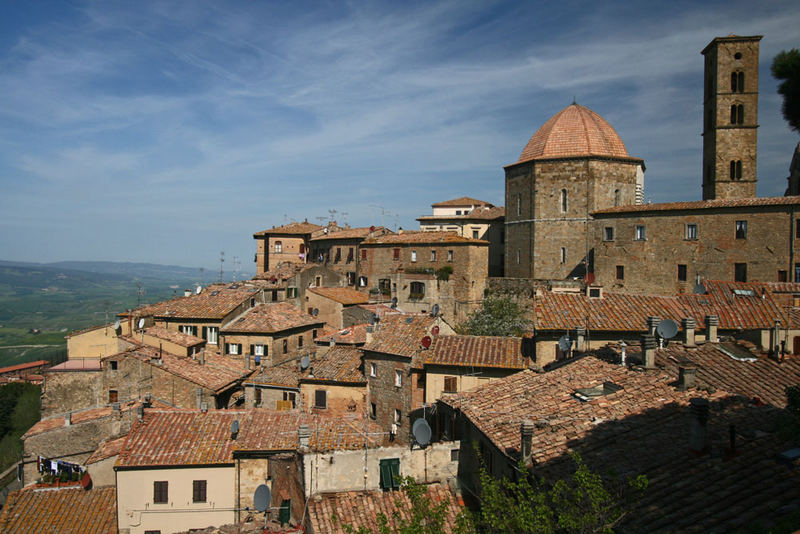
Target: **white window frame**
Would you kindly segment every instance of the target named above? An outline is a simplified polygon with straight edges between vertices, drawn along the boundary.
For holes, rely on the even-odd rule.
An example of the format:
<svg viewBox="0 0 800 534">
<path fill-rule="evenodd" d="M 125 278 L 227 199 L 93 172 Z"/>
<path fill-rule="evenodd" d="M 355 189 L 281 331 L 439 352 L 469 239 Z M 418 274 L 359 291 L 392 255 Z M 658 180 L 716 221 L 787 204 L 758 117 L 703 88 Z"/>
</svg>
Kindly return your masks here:
<svg viewBox="0 0 800 534">
<path fill-rule="evenodd" d="M 416 262 L 417 260 L 417 252 L 416 250 L 412 250 L 411 253 L 411 262 Z"/>
<path fill-rule="evenodd" d="M 437 261 L 436 256 L 436 250 L 431 250 L 431 262 L 435 262 Z"/>
<path fill-rule="evenodd" d="M 254 355 L 257 356 L 264 356 L 264 345 L 262 344 L 255 344 L 254 347 Z"/>
<path fill-rule="evenodd" d="M 399 425 L 401 424 L 402 418 L 402 414 L 400 410 L 395 408 L 394 413 L 394 424 Z"/>
<path fill-rule="evenodd" d="M 697 240 L 699 233 L 698 223 L 686 223 L 685 228 L 685 240 Z"/>
<path fill-rule="evenodd" d="M 635 237 L 634 239 L 638 241 L 642 241 L 646 240 L 646 226 L 644 225 L 636 225 L 635 228 Z"/>
<path fill-rule="evenodd" d="M 377 375 L 377 364 L 374 362 L 370 362 L 370 376 L 372 377 L 376 377 Z"/>
<path fill-rule="evenodd" d="M 282 241 L 276 241 L 273 246 L 274 248 L 274 252 L 277 253 L 282 253 Z"/>
<path fill-rule="evenodd" d="M 229 343 L 228 346 L 228 353 L 231 355 L 239 355 L 238 344 L 236 343 Z"/>
<path fill-rule="evenodd" d="M 213 327 L 209 326 L 207 329 L 207 344 L 211 344 L 215 345 L 218 344 L 219 327 Z"/>
<path fill-rule="evenodd" d="M 395 387 L 402 387 L 402 371 L 400 370 L 395 370 Z"/>
</svg>

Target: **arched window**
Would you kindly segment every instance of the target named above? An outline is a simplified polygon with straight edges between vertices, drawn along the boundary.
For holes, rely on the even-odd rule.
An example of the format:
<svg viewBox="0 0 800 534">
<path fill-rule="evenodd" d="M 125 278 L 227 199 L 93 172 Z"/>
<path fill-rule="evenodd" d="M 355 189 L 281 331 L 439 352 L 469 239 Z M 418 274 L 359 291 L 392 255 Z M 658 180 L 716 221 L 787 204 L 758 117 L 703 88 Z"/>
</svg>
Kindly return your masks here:
<svg viewBox="0 0 800 534">
<path fill-rule="evenodd" d="M 280 241 L 276 241 L 274 245 L 274 252 L 277 253 L 281 253 L 282 251 L 282 242 Z"/>
<path fill-rule="evenodd" d="M 560 209 L 562 213 L 566 213 L 567 211 L 568 204 L 567 195 L 567 190 L 563 188 L 560 192 Z"/>
<path fill-rule="evenodd" d="M 744 124 L 744 109 L 742 104 L 731 104 L 730 124 Z"/>
<path fill-rule="evenodd" d="M 620 205 L 620 190 L 618 189 L 616 189 L 614 193 L 614 205 L 615 207 Z"/>
<path fill-rule="evenodd" d="M 736 92 L 740 93 L 744 92 L 744 72 L 731 72 L 731 92 L 737 93 Z"/>
</svg>

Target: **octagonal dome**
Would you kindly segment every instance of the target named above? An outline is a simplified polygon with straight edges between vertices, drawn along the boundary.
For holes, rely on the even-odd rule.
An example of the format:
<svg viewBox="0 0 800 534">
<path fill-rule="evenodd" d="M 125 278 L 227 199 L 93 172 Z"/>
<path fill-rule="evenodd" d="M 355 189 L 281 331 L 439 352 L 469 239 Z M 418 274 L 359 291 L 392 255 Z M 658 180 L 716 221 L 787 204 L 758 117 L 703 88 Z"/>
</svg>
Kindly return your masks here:
<svg viewBox="0 0 800 534">
<path fill-rule="evenodd" d="M 595 156 L 603 157 L 630 158 L 623 141 L 613 127 L 599 115 L 586 107 L 573 103 L 549 119 L 532 137 L 524 149 L 517 163 L 541 159 Z"/>
</svg>

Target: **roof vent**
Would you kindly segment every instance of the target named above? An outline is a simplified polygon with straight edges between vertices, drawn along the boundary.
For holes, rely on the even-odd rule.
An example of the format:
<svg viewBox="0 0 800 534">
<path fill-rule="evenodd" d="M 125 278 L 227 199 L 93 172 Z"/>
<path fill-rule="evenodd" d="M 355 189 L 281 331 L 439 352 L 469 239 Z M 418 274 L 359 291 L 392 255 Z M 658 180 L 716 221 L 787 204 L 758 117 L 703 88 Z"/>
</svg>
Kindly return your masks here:
<svg viewBox="0 0 800 534">
<path fill-rule="evenodd" d="M 310 436 L 311 434 L 309 426 L 306 424 L 301 424 L 298 429 L 298 433 L 299 445 L 301 447 L 308 447 L 310 443 Z"/>
</svg>

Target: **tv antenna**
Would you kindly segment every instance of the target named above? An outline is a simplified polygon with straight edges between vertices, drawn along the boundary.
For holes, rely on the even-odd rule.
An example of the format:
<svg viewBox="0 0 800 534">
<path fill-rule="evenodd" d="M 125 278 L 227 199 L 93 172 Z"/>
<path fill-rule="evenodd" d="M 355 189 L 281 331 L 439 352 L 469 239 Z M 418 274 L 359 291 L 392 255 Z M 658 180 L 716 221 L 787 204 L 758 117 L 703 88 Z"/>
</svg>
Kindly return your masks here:
<svg viewBox="0 0 800 534">
<path fill-rule="evenodd" d="M 137 290 L 137 307 L 141 307 L 141 299 L 145 292 L 145 290 L 142 286 L 142 284 L 138 281 L 136 282 Z"/>
<path fill-rule="evenodd" d="M 221 283 L 223 278 L 223 264 L 225 260 L 224 257 L 224 251 L 220 251 L 220 260 L 219 269 L 218 282 Z"/>
<path fill-rule="evenodd" d="M 336 209 L 330 209 L 328 210 L 329 216 L 329 222 L 334 222 L 335 220 L 336 213 L 338 213 Z"/>
<path fill-rule="evenodd" d="M 202 267 L 199 268 L 200 275 L 200 279 L 199 283 L 202 287 L 204 281 L 203 276 L 204 278 L 204 268 Z"/>
<path fill-rule="evenodd" d="M 234 256 L 233 259 L 233 282 L 237 282 L 238 271 L 241 264 L 241 263 L 238 256 Z"/>
</svg>

